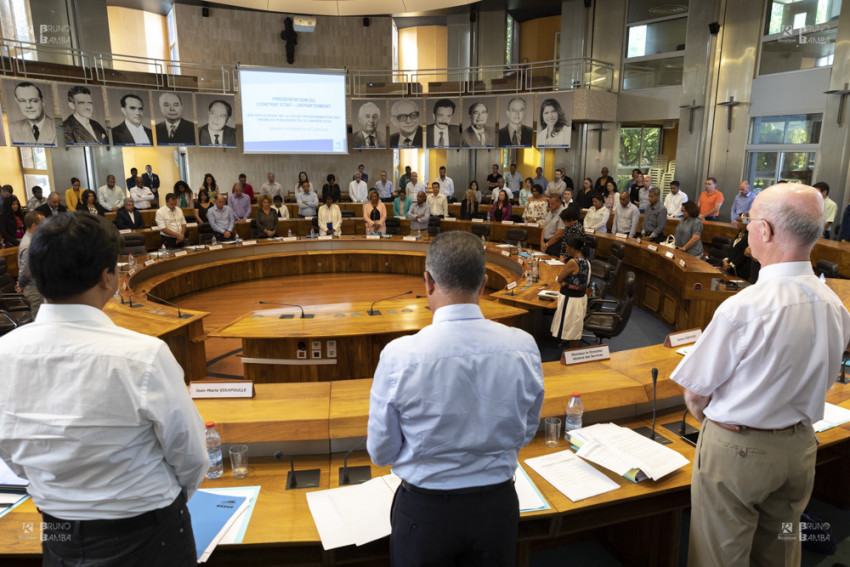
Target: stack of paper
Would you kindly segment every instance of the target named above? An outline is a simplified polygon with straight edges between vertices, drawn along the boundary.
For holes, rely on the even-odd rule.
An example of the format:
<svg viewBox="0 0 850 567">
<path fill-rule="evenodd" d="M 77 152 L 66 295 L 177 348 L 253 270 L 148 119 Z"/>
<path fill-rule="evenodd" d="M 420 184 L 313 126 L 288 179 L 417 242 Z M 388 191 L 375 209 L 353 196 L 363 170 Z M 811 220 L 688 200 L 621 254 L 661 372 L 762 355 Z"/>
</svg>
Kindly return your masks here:
<svg viewBox="0 0 850 567">
<path fill-rule="evenodd" d="M 611 423 L 595 425 L 572 431 L 570 437 L 571 443 L 579 448 L 577 455 L 636 482 L 649 478 L 653 480 L 657 480 L 686 465 L 689 461 L 679 453 L 631 430 Z"/>
<path fill-rule="evenodd" d="M 0 459 L 0 517 L 6 514 L 29 498 L 26 489 L 29 483 L 26 479 L 21 478 L 15 475 L 2 459 Z"/>
<path fill-rule="evenodd" d="M 565 263 L 559 260 L 555 259 L 549 259 L 551 260 L 546 260 L 544 261 L 547 265 L 552 266 L 563 266 Z"/>
<path fill-rule="evenodd" d="M 230 496 L 243 497 L 248 500 L 248 504 L 244 511 L 235 515 L 233 523 L 225 531 L 217 544 L 231 544 L 242 543 L 246 531 L 251 519 L 255 504 L 258 498 L 261 486 L 248 486 L 246 487 L 238 487 L 216 488 L 204 489 L 204 492 L 222 496 Z"/>
<path fill-rule="evenodd" d="M 197 490 L 187 504 L 191 517 L 191 522 L 196 544 L 196 550 L 199 563 L 206 562 L 224 535 L 245 511 L 249 504 L 249 498 L 215 494 L 202 490 Z"/>
<path fill-rule="evenodd" d="M 575 502 L 620 488 L 618 484 L 610 479 L 604 474 L 580 459 L 569 450 L 565 450 L 535 458 L 527 459 L 526 463 L 552 485 L 571 500 Z"/>
<path fill-rule="evenodd" d="M 813 426 L 816 432 L 821 432 L 844 423 L 850 421 L 850 410 L 826 402 L 823 419 L 813 424 Z"/>
</svg>

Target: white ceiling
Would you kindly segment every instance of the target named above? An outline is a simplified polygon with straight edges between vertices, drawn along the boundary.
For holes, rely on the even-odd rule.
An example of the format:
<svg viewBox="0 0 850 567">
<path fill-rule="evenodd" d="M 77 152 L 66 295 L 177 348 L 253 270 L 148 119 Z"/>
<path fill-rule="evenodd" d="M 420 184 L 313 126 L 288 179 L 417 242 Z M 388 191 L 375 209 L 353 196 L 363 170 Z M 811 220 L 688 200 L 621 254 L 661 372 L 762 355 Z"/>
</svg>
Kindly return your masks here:
<svg viewBox="0 0 850 567">
<path fill-rule="evenodd" d="M 294 14 L 299 14 L 329 16 L 349 16 L 394 15 L 422 12 L 426 12 L 474 4 L 481 0 L 215 0 L 215 4 L 221 4 L 252 9 Z"/>
</svg>

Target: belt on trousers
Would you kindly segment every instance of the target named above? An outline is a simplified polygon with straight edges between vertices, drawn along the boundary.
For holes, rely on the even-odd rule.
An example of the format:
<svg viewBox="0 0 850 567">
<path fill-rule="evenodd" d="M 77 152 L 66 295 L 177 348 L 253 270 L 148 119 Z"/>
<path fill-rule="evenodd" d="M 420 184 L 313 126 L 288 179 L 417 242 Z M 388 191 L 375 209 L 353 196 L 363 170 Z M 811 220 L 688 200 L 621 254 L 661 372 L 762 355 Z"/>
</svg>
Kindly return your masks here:
<svg viewBox="0 0 850 567">
<path fill-rule="evenodd" d="M 401 486 L 410 491 L 416 493 L 430 495 L 438 495 L 442 496 L 449 495 L 465 495 L 485 493 L 514 484 L 514 480 L 510 479 L 506 481 L 498 484 L 473 487 L 468 487 L 456 489 L 448 489 L 444 490 L 436 489 L 430 489 L 418 487 L 406 481 L 402 480 Z"/>
<path fill-rule="evenodd" d="M 46 524 L 63 526 L 59 529 L 53 531 L 74 532 L 89 536 L 100 535 L 106 536 L 122 534 L 154 526 L 162 522 L 167 516 L 185 505 L 186 501 L 184 493 L 182 491 L 170 505 L 163 508 L 152 510 L 130 518 L 94 520 L 63 520 L 42 512 L 43 520 Z"/>
<path fill-rule="evenodd" d="M 761 432 L 767 432 L 771 433 L 774 432 L 787 431 L 792 429 L 798 425 L 799 423 L 782 428 L 764 429 L 742 425 L 731 424 L 710 420 L 713 423 L 719 427 L 728 431 L 739 433 L 747 430 Z"/>
</svg>

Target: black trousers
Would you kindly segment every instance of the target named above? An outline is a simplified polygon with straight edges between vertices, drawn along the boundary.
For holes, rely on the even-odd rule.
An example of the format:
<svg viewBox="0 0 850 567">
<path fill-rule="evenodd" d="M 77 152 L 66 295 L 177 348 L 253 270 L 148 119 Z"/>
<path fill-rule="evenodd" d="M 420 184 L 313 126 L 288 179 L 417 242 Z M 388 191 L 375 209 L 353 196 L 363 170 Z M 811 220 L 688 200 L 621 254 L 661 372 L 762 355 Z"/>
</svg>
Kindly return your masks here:
<svg viewBox="0 0 850 567">
<path fill-rule="evenodd" d="M 186 243 L 186 239 L 179 242 L 177 240 L 175 237 L 161 235 L 161 242 L 165 245 L 167 249 L 175 249 L 182 248 Z"/>
<path fill-rule="evenodd" d="M 392 567 L 445 567 L 456 566 L 507 567 L 516 565 L 516 548 L 519 513 L 519 506 L 513 480 L 498 485 L 460 491 L 425 491 L 404 483 L 397 490 L 391 513 L 390 556 Z"/>
<path fill-rule="evenodd" d="M 43 567 L 86 567 L 90 566 L 107 567 L 197 567 L 197 555 L 190 517 L 185 498 L 182 494 L 170 506 L 127 519 L 111 520 L 68 521 L 44 514 L 42 539 Z"/>
<path fill-rule="evenodd" d="M 235 240 L 236 231 L 235 226 L 232 231 L 230 231 L 231 234 L 229 238 L 226 238 L 223 233 L 214 231 L 212 231 L 218 242 L 225 241 Z"/>
</svg>

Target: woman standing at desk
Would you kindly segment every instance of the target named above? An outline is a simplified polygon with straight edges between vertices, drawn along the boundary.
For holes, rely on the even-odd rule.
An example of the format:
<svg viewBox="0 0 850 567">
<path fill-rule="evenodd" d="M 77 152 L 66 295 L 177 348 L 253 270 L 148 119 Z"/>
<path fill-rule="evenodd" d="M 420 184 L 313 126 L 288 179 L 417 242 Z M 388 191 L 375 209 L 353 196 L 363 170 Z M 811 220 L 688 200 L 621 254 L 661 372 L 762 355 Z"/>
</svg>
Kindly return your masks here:
<svg viewBox="0 0 850 567">
<path fill-rule="evenodd" d="M 196 216 L 199 222 L 204 223 L 208 222 L 207 217 L 207 211 L 212 204 L 209 193 L 207 189 L 201 188 L 198 193 L 198 201 L 195 207 L 197 212 Z"/>
<path fill-rule="evenodd" d="M 318 211 L 318 224 L 320 236 L 339 236 L 341 233 L 341 228 L 342 218 L 339 206 L 333 202 L 332 198 L 330 195 L 325 198 L 325 204 L 320 207 Z"/>
<path fill-rule="evenodd" d="M 566 262 L 556 279 L 561 285 L 557 308 L 551 327 L 551 334 L 563 341 L 569 341 L 569 348 L 578 348 L 582 334 L 587 305 L 587 299 L 586 290 L 590 280 L 590 265 L 582 253 L 584 239 L 577 236 L 570 236 L 565 243 L 565 250 Z"/>
<path fill-rule="evenodd" d="M 381 202 L 377 191 L 373 190 L 369 192 L 369 202 L 364 205 L 363 210 L 363 217 L 366 224 L 366 233 L 371 234 L 376 233 L 385 234 L 386 230 L 385 223 L 387 215 L 386 206 Z"/>
<path fill-rule="evenodd" d="M 463 201 L 461 203 L 461 211 L 460 216 L 461 220 L 470 220 L 478 214 L 479 204 L 473 189 L 468 189 L 465 194 Z"/>
<path fill-rule="evenodd" d="M 200 192 L 206 190 L 209 198 L 209 201 L 214 203 L 217 197 L 218 191 L 218 187 L 214 177 L 211 173 L 206 173 L 204 176 L 204 180 L 199 190 L 199 196 Z"/>
<path fill-rule="evenodd" d="M 406 217 L 408 211 L 413 201 L 406 195 L 406 189 L 400 187 L 398 191 L 398 197 L 393 202 L 393 215 L 396 217 Z"/>
<path fill-rule="evenodd" d="M 519 206 L 525 207 L 532 194 L 533 179 L 529 177 L 524 180 L 524 184 L 522 188 L 519 193 Z"/>
<path fill-rule="evenodd" d="M 548 202 L 544 195 L 544 190 L 540 184 L 535 184 L 531 186 L 532 197 L 527 201 L 523 215 L 524 222 L 537 223 L 543 220 L 547 214 Z"/>
<path fill-rule="evenodd" d="M 178 201 L 177 206 L 181 208 L 194 208 L 195 204 L 193 194 L 190 188 L 186 182 L 179 179 L 174 185 L 173 192 Z"/>
<path fill-rule="evenodd" d="M 255 219 L 259 238 L 269 238 L 277 236 L 278 220 L 280 217 L 279 212 L 272 208 L 271 203 L 271 198 L 267 195 L 261 195 L 258 210 Z"/>
<path fill-rule="evenodd" d="M 683 204 L 683 218 L 679 223 L 675 232 L 675 242 L 677 249 L 682 250 L 694 256 L 699 257 L 703 254 L 703 246 L 701 240 L 701 235 L 703 228 L 702 222 L 699 218 L 699 205 L 694 201 L 689 201 Z"/>
<path fill-rule="evenodd" d="M 107 210 L 97 202 L 97 198 L 95 192 L 89 189 L 83 191 L 83 192 L 78 204 L 76 210 L 87 212 L 98 215 L 104 216 Z"/>
<path fill-rule="evenodd" d="M 510 219 L 512 212 L 512 206 L 505 190 L 501 190 L 498 195 L 497 201 L 492 206 L 490 213 L 490 220 L 494 222 L 499 222 Z"/>
</svg>

